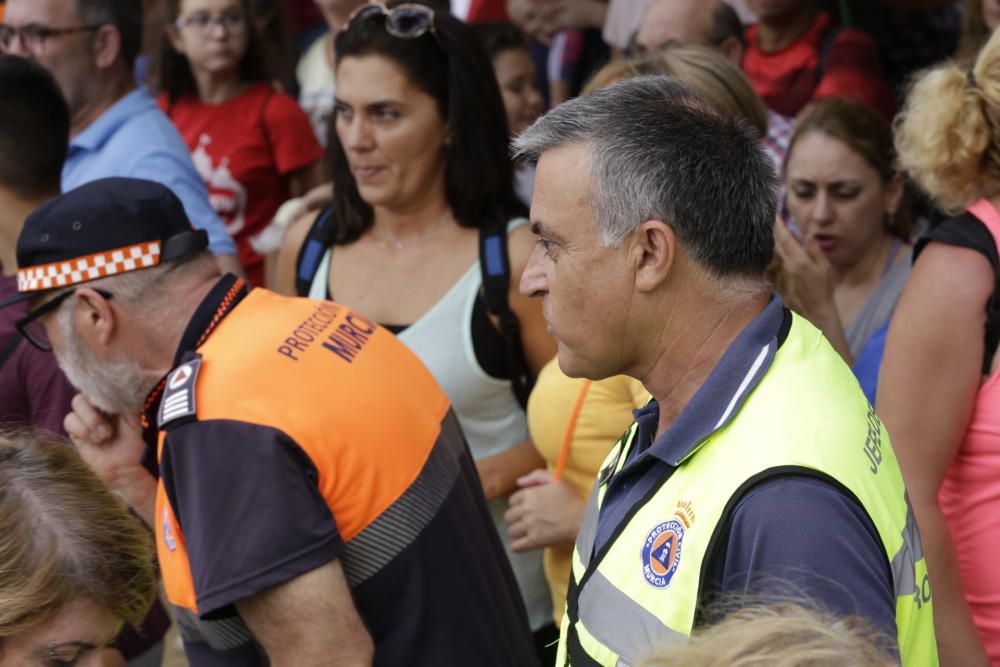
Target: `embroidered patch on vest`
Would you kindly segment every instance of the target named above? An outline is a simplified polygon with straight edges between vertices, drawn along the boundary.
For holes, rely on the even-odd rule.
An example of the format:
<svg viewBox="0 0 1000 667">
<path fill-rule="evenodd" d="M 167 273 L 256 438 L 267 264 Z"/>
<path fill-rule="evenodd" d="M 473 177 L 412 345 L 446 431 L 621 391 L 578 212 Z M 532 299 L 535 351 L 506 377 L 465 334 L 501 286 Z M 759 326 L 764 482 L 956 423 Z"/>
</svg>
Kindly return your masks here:
<svg viewBox="0 0 1000 667">
<path fill-rule="evenodd" d="M 680 562 L 682 541 L 684 534 L 684 528 L 681 522 L 675 518 L 657 525 L 651 530 L 644 542 L 641 552 L 643 568 L 643 574 L 647 582 L 656 588 L 664 589 L 668 586 Z"/>
<path fill-rule="evenodd" d="M 172 525 L 167 508 L 164 508 L 162 515 L 162 537 L 167 548 L 171 551 L 176 551 L 176 545 Z"/>
<path fill-rule="evenodd" d="M 185 362 L 169 374 L 160 406 L 158 424 L 161 429 L 166 424 L 184 418 L 194 416 L 196 412 L 195 389 L 202 358 L 196 357 Z"/>
<path fill-rule="evenodd" d="M 643 544 L 641 555 L 643 574 L 647 582 L 656 588 L 662 589 L 668 586 L 680 563 L 683 539 L 686 529 L 690 527 L 694 520 L 694 513 L 691 502 L 681 501 L 675 514 L 676 518 L 660 523 L 649 532 Z"/>
</svg>

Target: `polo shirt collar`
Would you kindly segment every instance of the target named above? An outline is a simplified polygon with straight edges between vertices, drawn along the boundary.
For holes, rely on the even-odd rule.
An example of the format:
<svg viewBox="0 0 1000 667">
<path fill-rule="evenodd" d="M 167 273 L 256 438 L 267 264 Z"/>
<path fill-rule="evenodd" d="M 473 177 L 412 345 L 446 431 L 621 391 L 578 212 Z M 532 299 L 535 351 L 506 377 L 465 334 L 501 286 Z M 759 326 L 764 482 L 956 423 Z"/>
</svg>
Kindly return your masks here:
<svg viewBox="0 0 1000 667">
<path fill-rule="evenodd" d="M 120 99 L 103 113 L 99 118 L 69 142 L 71 149 L 94 150 L 99 149 L 109 138 L 115 134 L 122 125 L 134 116 L 152 108 L 156 108 L 156 104 L 144 88 L 137 88 Z"/>
<path fill-rule="evenodd" d="M 739 411 L 746 399 L 767 372 L 778 348 L 784 340 L 791 325 L 791 315 L 777 294 L 773 294 L 771 301 L 762 313 L 749 324 L 729 346 L 706 380 L 683 409 L 671 426 L 639 455 L 653 457 L 675 467 L 692 455 L 709 436 L 729 423 Z M 655 433 L 659 417 L 659 406 L 655 400 L 634 412 L 638 427 L 635 445 L 641 448 Z"/>
</svg>

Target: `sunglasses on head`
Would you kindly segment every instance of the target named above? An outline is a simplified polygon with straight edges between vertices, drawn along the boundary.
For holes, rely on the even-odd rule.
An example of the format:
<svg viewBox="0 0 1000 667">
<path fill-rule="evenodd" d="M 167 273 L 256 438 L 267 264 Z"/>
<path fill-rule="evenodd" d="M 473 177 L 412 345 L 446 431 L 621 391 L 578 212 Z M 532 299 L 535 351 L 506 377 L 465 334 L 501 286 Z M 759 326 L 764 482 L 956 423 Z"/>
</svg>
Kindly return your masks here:
<svg viewBox="0 0 1000 667">
<path fill-rule="evenodd" d="M 433 10 L 423 5 L 409 3 L 401 4 L 391 8 L 382 3 L 372 3 L 359 8 L 352 13 L 342 30 L 348 30 L 355 21 L 369 20 L 375 17 L 385 17 L 384 26 L 386 31 L 392 36 L 403 39 L 415 39 L 430 32 L 437 42 L 441 44 L 434 25 L 435 14 Z"/>
</svg>

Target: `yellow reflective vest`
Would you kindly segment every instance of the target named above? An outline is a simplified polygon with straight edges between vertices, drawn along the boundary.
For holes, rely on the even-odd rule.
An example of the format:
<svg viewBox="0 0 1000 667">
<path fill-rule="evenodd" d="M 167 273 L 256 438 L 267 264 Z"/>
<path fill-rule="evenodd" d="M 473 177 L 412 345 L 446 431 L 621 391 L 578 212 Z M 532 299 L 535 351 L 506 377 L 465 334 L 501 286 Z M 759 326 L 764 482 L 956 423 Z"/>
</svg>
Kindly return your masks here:
<svg viewBox="0 0 1000 667">
<path fill-rule="evenodd" d="M 792 473 L 817 476 L 850 493 L 866 511 L 877 530 L 891 566 L 896 597 L 897 636 L 903 667 L 938 665 L 930 592 L 923 552 L 901 475 L 885 429 L 864 397 L 852 373 L 816 328 L 794 314 L 792 326 L 760 381 L 729 421 L 695 445 L 678 466 L 612 534 L 611 540 L 594 555 L 598 518 L 608 481 L 624 467 L 638 431 L 635 423 L 610 453 L 592 496 L 575 548 L 569 594 L 562 625 L 557 665 L 623 667 L 633 664 L 655 648 L 686 639 L 693 632 L 705 567 L 722 539 L 727 516 L 748 488 L 767 477 Z"/>
</svg>

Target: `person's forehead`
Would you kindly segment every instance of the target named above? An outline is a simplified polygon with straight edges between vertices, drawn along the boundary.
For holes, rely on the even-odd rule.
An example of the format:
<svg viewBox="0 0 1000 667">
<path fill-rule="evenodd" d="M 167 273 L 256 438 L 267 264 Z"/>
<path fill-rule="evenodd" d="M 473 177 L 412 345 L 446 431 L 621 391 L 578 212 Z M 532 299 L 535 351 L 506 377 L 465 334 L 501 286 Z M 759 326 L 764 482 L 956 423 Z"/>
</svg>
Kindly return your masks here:
<svg viewBox="0 0 1000 667">
<path fill-rule="evenodd" d="M 532 220 L 542 223 L 547 229 L 561 230 L 569 223 L 579 220 L 589 209 L 592 186 L 592 181 L 589 163 L 590 147 L 582 142 L 557 147 L 544 152 L 540 157 L 536 171 L 535 191 L 532 206 Z"/>
<path fill-rule="evenodd" d="M 712 10 L 715 3 L 714 0 L 660 0 L 652 5 L 639 30 L 638 38 L 645 46 L 656 46 L 670 39 L 687 44 L 699 44 L 707 38 L 712 26 Z"/>
<path fill-rule="evenodd" d="M 68 25 L 74 25 L 80 18 L 79 11 L 75 0 L 7 0 L 4 23 L 12 25 L 21 25 L 29 23 L 37 23 L 62 27 Z"/>
<path fill-rule="evenodd" d="M 342 59 L 337 68 L 337 97 L 345 101 L 356 98 L 360 101 L 370 98 L 407 98 L 423 92 L 411 81 L 402 67 L 393 60 L 384 56 L 373 54 L 358 56 L 349 56 Z"/>
</svg>

